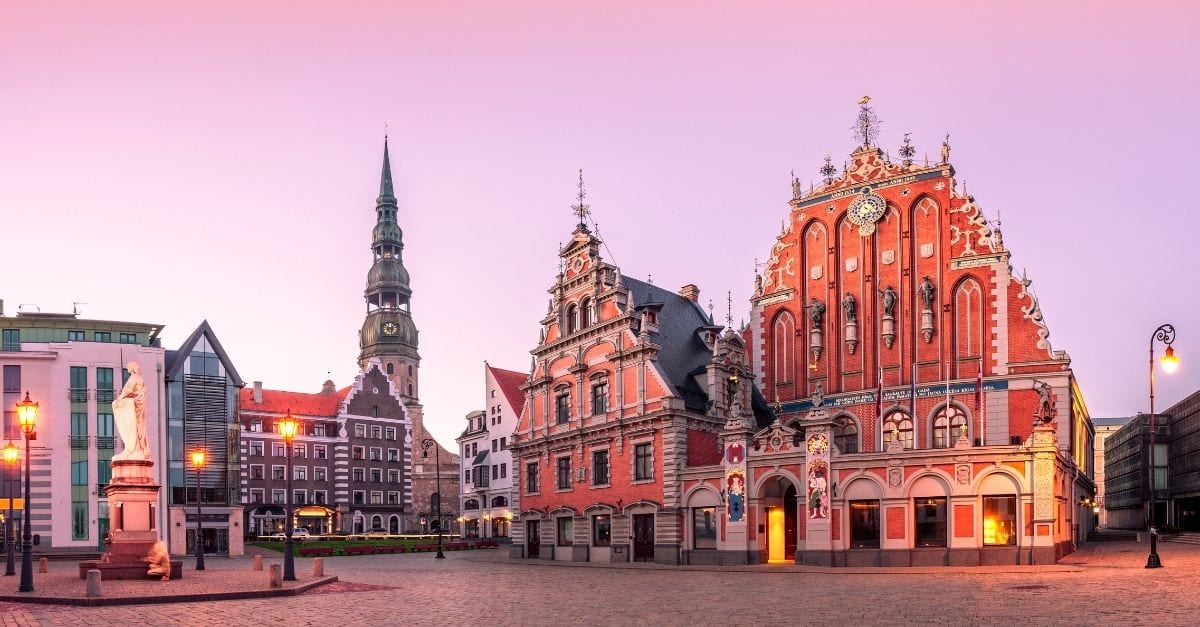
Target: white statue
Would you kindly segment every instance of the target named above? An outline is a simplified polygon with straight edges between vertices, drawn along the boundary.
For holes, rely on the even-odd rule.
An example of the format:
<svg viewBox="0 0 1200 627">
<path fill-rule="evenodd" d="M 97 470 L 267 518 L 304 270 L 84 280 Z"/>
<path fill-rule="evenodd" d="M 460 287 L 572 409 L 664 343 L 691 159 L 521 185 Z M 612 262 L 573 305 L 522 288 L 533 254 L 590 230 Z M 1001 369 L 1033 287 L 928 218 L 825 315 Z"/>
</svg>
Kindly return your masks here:
<svg viewBox="0 0 1200 627">
<path fill-rule="evenodd" d="M 150 460 L 150 453 L 146 431 L 146 390 L 144 381 L 140 373 L 140 365 L 133 360 L 126 365 L 130 375 L 116 400 L 112 403 L 115 425 L 123 445 L 123 452 L 112 457 L 113 461 L 126 460 Z"/>
</svg>

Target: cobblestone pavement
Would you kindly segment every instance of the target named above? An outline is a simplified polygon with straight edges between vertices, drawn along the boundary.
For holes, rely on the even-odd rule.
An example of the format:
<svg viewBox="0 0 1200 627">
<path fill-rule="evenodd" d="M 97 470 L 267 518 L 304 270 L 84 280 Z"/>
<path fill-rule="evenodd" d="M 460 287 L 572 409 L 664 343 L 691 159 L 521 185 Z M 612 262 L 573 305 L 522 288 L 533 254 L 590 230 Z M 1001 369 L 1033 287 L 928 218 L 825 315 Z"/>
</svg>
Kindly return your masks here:
<svg viewBox="0 0 1200 627">
<path fill-rule="evenodd" d="M 444 561 L 427 554 L 326 558 L 326 573 L 339 575 L 342 583 L 322 593 L 279 599 L 86 608 L 10 603 L 0 605 L 3 625 L 177 624 L 190 625 L 284 624 L 289 625 L 463 625 L 483 622 L 502 625 L 621 624 L 656 625 L 700 624 L 1007 625 L 1194 625 L 1200 623 L 1200 592 L 1195 585 L 1200 568 L 1200 546 L 1165 543 L 1159 544 L 1164 569 L 1145 570 L 1146 545 L 1127 542 L 1091 544 L 1068 560 L 1076 567 L 989 570 L 947 569 L 940 572 L 895 570 L 802 572 L 790 567 L 762 566 L 735 570 L 644 566 L 607 568 L 510 561 L 497 552 L 449 553 Z M 250 569 L 250 559 L 209 558 L 209 569 Z M 297 570 L 309 568 L 309 559 L 297 559 Z M 16 586 L 15 578 L 4 578 L 0 585 Z M 72 563 L 59 563 L 52 570 L 72 568 Z"/>
</svg>

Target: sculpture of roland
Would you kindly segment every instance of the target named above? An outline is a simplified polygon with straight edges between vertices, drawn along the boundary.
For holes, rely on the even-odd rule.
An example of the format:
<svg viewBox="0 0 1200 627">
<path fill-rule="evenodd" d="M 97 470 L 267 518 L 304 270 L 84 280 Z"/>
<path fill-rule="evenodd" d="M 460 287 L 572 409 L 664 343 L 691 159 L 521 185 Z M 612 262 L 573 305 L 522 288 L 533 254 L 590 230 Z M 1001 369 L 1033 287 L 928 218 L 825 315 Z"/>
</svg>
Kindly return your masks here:
<svg viewBox="0 0 1200 627">
<path fill-rule="evenodd" d="M 112 403 L 115 426 L 124 447 L 122 452 L 112 457 L 113 461 L 130 460 L 151 460 L 146 429 L 146 390 L 144 381 L 140 373 L 140 365 L 135 361 L 129 361 L 126 367 L 130 375 L 116 400 Z"/>
</svg>

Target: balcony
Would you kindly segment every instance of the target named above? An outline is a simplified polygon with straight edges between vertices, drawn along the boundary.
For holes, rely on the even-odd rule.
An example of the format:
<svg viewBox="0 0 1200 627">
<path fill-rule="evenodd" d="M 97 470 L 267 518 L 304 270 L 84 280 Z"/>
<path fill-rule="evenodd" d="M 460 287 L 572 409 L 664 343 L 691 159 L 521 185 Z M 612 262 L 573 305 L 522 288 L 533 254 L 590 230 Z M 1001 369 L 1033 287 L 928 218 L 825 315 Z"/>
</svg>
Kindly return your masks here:
<svg viewBox="0 0 1200 627">
<path fill-rule="evenodd" d="M 111 389 L 96 389 L 96 399 L 98 403 L 112 403 L 115 397 L 115 391 Z"/>
<path fill-rule="evenodd" d="M 68 391 L 68 400 L 71 402 L 87 402 L 89 396 L 87 388 L 70 388 Z"/>
<path fill-rule="evenodd" d="M 115 448 L 115 440 L 114 436 L 97 436 L 96 439 L 98 449 L 106 449 L 111 450 Z"/>
<path fill-rule="evenodd" d="M 89 444 L 89 437 L 86 435 L 69 435 L 70 447 L 73 449 L 87 449 Z"/>
</svg>

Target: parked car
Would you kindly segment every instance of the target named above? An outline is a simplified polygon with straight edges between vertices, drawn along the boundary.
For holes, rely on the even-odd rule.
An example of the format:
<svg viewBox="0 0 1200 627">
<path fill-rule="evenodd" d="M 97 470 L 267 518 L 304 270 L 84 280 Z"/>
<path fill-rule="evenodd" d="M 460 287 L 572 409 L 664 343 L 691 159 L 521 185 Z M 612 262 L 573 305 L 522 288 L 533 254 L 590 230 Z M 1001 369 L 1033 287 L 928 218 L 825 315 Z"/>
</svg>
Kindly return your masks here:
<svg viewBox="0 0 1200 627">
<path fill-rule="evenodd" d="M 301 528 L 294 528 L 292 531 L 293 540 L 299 541 L 303 541 L 311 537 L 311 535 L 307 529 Z M 285 532 L 279 531 L 269 537 L 274 540 L 285 540 L 286 536 Z"/>
<path fill-rule="evenodd" d="M 392 534 L 386 529 L 377 527 L 373 528 L 365 533 L 366 537 L 386 537 Z"/>
</svg>

